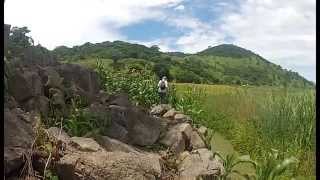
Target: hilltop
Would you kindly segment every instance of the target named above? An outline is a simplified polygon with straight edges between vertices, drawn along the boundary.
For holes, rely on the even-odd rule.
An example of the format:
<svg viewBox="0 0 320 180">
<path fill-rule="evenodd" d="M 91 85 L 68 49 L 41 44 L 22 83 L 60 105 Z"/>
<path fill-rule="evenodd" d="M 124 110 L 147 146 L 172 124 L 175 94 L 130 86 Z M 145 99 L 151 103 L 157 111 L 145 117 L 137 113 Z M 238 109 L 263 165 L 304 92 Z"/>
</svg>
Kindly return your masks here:
<svg viewBox="0 0 320 180">
<path fill-rule="evenodd" d="M 99 58 L 110 62 L 114 61 L 120 66 L 128 66 L 132 65 L 151 68 L 160 76 L 165 75 L 169 77 L 169 79 L 177 82 L 192 83 L 223 84 L 236 84 L 241 85 L 245 84 L 254 85 L 283 86 L 306 87 L 313 87 L 313 83 L 307 80 L 295 72 L 289 71 L 276 64 L 270 62 L 252 51 L 230 44 L 224 44 L 208 48 L 195 54 L 187 54 L 180 52 L 161 52 L 157 46 L 148 47 L 138 44 L 132 44 L 127 42 L 119 41 L 111 42 L 108 41 L 94 44 L 90 43 L 86 43 L 80 46 L 75 46 L 71 48 L 64 46 L 58 47 L 51 52 L 61 61 L 76 62 L 80 62 L 86 60 Z"/>
</svg>

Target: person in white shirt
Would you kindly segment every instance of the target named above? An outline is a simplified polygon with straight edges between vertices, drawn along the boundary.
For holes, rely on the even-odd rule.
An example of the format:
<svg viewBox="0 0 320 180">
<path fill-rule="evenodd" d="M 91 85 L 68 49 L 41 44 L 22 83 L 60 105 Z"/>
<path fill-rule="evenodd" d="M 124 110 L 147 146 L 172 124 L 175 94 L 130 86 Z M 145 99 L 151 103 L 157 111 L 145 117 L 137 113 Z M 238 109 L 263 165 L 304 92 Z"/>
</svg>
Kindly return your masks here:
<svg viewBox="0 0 320 180">
<path fill-rule="evenodd" d="M 164 75 L 160 81 L 159 80 L 158 87 L 158 91 L 160 98 L 160 100 L 161 104 L 166 103 L 166 98 L 168 87 L 167 77 L 165 76 Z"/>
</svg>

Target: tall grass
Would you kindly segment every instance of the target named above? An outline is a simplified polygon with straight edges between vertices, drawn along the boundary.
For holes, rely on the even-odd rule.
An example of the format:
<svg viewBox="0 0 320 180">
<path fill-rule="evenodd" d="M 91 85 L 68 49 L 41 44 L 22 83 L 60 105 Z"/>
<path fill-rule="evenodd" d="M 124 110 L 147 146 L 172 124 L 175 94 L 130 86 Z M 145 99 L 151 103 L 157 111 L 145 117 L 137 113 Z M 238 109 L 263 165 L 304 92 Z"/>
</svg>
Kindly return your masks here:
<svg viewBox="0 0 320 180">
<path fill-rule="evenodd" d="M 191 87 L 195 86 L 199 89 L 202 89 L 206 94 L 205 98 L 197 96 L 196 93 L 188 96 L 201 98 L 199 108 L 203 110 L 200 123 L 225 135 L 232 143 L 237 151 L 244 154 L 250 154 L 250 156 L 259 161 L 263 161 L 269 157 L 266 156 L 272 148 L 279 151 L 279 158 L 283 160 L 294 155 L 300 161 L 295 167 L 291 167 L 291 172 L 290 176 L 295 175 L 310 176 L 315 175 L 315 94 L 313 90 L 279 89 L 281 88 L 258 87 L 215 86 L 201 85 L 178 85 L 178 92 L 185 93 Z"/>
</svg>

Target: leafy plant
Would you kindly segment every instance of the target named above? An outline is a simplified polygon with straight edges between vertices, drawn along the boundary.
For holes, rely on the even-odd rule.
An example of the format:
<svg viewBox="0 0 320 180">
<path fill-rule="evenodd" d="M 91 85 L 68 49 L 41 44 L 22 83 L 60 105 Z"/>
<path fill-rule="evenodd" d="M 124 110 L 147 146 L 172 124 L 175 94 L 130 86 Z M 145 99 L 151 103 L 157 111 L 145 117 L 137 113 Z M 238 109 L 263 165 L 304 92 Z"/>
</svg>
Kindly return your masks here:
<svg viewBox="0 0 320 180">
<path fill-rule="evenodd" d="M 249 156 L 246 155 L 244 156 L 237 157 L 237 156 L 233 154 L 229 154 L 224 157 L 218 152 L 215 152 L 213 156 L 218 156 L 219 158 L 222 162 L 225 170 L 224 174 L 220 177 L 221 180 L 225 180 L 229 178 L 231 175 L 232 174 L 237 174 L 241 176 L 247 176 L 242 174 L 237 170 L 235 168 L 236 166 L 243 163 L 249 163 L 255 166 L 256 166 L 257 163 L 255 161 L 251 160 Z"/>
</svg>

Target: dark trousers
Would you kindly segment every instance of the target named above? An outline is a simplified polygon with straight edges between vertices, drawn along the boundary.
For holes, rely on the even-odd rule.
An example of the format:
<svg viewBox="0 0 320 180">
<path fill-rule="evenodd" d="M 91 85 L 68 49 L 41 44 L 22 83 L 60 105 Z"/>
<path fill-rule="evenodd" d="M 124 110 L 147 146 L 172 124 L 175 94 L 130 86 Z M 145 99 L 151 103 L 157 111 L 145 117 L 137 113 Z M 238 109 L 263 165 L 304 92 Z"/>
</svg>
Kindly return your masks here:
<svg viewBox="0 0 320 180">
<path fill-rule="evenodd" d="M 166 104 L 167 102 L 166 96 L 166 92 L 159 92 L 160 100 L 161 105 L 162 104 Z"/>
</svg>

